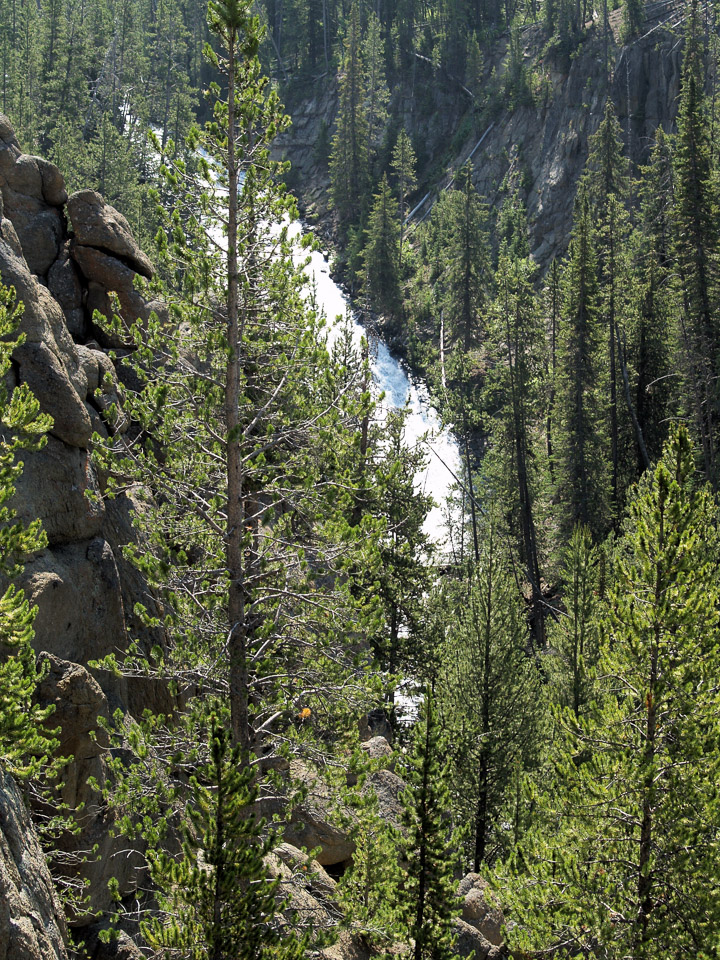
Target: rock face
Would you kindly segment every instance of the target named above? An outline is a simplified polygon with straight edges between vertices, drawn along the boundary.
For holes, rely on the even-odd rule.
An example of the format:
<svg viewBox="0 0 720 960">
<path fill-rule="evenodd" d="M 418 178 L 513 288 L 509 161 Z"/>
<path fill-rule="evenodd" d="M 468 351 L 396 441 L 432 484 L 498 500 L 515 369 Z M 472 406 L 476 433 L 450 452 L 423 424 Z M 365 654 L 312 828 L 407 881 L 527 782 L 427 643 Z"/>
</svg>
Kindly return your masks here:
<svg viewBox="0 0 720 960">
<path fill-rule="evenodd" d="M 473 158 L 476 186 L 496 211 L 502 201 L 504 183 L 520 189 L 527 203 L 532 256 L 544 270 L 555 255 L 564 254 L 570 234 L 575 193 L 588 153 L 588 142 L 603 117 L 606 95 L 602 64 L 602 29 L 597 25 L 591 28 L 578 56 L 572 60 L 566 72 L 544 66 L 544 93 L 537 103 L 500 115 Z M 680 79 L 681 49 L 675 36 L 660 29 L 627 47 L 620 45 L 621 13 L 615 10 L 610 19 L 613 30 L 609 54 L 615 59 L 610 92 L 624 136 L 627 152 L 634 162 L 645 162 L 658 125 L 669 131 L 674 122 Z M 543 39 L 540 27 L 524 31 L 525 53 L 529 61 L 540 62 Z M 464 158 L 475 144 L 468 142 L 460 159 Z"/>
<path fill-rule="evenodd" d="M 283 843 L 268 856 L 266 861 L 271 875 L 280 879 L 280 893 L 290 899 L 288 913 L 295 913 L 300 923 L 310 928 L 335 925 L 337 917 L 337 906 L 333 905 L 336 883 L 316 861 L 311 861 L 305 853 L 288 843 Z M 319 951 L 319 955 L 327 960 L 368 960 L 373 954 L 364 938 L 347 930 L 340 930 L 335 944 Z"/>
<path fill-rule="evenodd" d="M 457 919 L 454 924 L 456 932 L 456 940 L 455 951 L 458 956 L 472 958 L 472 960 L 495 960 L 502 955 L 500 949 L 491 945 L 479 930 L 461 919 Z"/>
<path fill-rule="evenodd" d="M 32 557 L 18 581 L 37 608 L 34 648 L 49 657 L 50 671 L 37 692 L 41 702 L 55 704 L 52 725 L 61 727 L 61 755 L 75 757 L 66 774 L 63 800 L 84 810 L 80 836 L 68 839 L 68 852 L 98 848 L 97 857 L 80 868 L 90 883 L 91 909 L 103 911 L 112 906 L 106 880 L 118 876 L 122 895 L 135 890 L 139 857 L 127 856 L 126 844 L 110 837 L 107 811 L 88 779 L 104 784 L 106 745 L 97 720 L 117 708 L 139 714 L 146 706 L 172 708 L 167 692 L 148 682 L 126 682 L 100 670 L 94 678 L 86 668 L 89 661 L 124 650 L 129 637 L 163 644 L 161 631 L 146 635 L 131 614 L 136 601 L 148 593 L 144 578 L 123 559 L 122 546 L 135 538 L 130 515 L 143 499 L 131 490 L 107 507 L 101 499 L 103 479 L 96 474 L 88 451 L 94 430 L 106 436 L 124 431 L 128 425 L 122 411 L 122 390 L 112 360 L 94 339 L 93 308 L 110 309 L 110 292 L 117 292 L 127 320 L 148 316 L 152 308 L 134 288 L 134 276 L 152 277 L 153 265 L 136 244 L 125 218 L 93 191 L 83 191 L 68 198 L 60 171 L 49 162 L 22 154 L 9 121 L 0 114 L 0 281 L 14 288 L 25 309 L 20 328 L 26 340 L 14 353 L 14 383 L 27 383 L 54 422 L 46 446 L 40 452 L 23 454 L 24 468 L 12 505 L 22 520 L 41 518 L 49 546 Z M 5 826 L 0 877 L 0 960 L 65 957 L 63 923 L 37 843 L 29 855 L 18 846 L 29 824 L 4 778 L 0 783 L 0 818 Z M 92 917 L 71 917 L 73 926 L 84 926 Z"/>
<path fill-rule="evenodd" d="M 472 155 L 475 186 L 487 200 L 490 217 L 495 217 L 508 193 L 519 190 L 528 208 L 531 253 L 544 270 L 555 256 L 564 255 L 570 233 L 576 187 L 588 154 L 588 141 L 601 121 L 608 92 L 602 62 L 603 33 L 600 21 L 588 25 L 587 38 L 566 66 L 552 62 L 545 49 L 547 40 L 540 25 L 526 27 L 521 34 L 525 64 L 537 79 L 532 103 L 509 110 L 500 96 L 482 113 L 450 83 L 443 83 L 419 60 L 411 88 L 398 88 L 393 95 L 392 114 L 401 119 L 416 144 L 420 185 L 409 206 L 420 203 L 415 219 L 424 218 L 454 172 Z M 625 47 L 621 42 L 621 10 L 611 12 L 609 47 L 612 80 L 609 89 L 625 139 L 627 152 L 634 162 L 646 163 L 656 128 L 672 129 L 676 116 L 682 48 L 675 32 L 662 26 L 660 20 L 669 14 L 668 5 L 648 5 L 644 36 Z M 327 157 L 317 146 L 331 141 L 337 114 L 337 87 L 334 79 L 311 89 L 298 87 L 287 102 L 294 124 L 276 143 L 277 154 L 290 159 L 305 212 L 330 232 L 332 220 L 327 201 L 329 181 Z M 508 44 L 500 38 L 485 63 L 484 82 L 490 92 L 507 67 Z M 451 171 L 437 180 L 437 170 Z"/>
<path fill-rule="evenodd" d="M 151 278 L 154 271 L 151 262 L 136 243 L 126 219 L 117 211 L 106 203 L 100 195 L 90 189 L 73 193 L 67 201 L 67 208 L 77 244 L 82 246 L 106 251 L 127 264 L 129 269 L 147 278 Z"/>
<path fill-rule="evenodd" d="M 47 445 L 41 451 L 24 455 L 25 466 L 13 504 L 21 520 L 40 517 L 49 540 L 48 549 L 37 554 L 26 568 L 21 582 L 39 609 L 35 625 L 35 649 L 80 664 L 124 648 L 128 635 L 125 612 L 145 590 L 145 584 L 122 558 L 122 546 L 134 536 L 126 507 L 124 524 L 117 521 L 123 510 L 116 507 L 111 518 L 101 498 L 102 480 L 96 475 L 88 451 L 93 430 L 109 435 L 127 428 L 122 412 L 122 391 L 113 363 L 96 341 L 87 339 L 92 327 L 91 296 L 108 298 L 110 291 L 126 292 L 135 315 L 151 309 L 133 287 L 134 275 L 152 276 L 153 266 L 138 246 L 124 217 L 91 190 L 68 196 L 59 170 L 40 158 L 23 156 L 9 121 L 0 114 L 0 281 L 13 286 L 25 309 L 20 329 L 26 340 L 14 353 L 17 382 L 28 384 L 54 423 Z M 107 269 L 92 271 L 88 263 L 103 263 Z"/>
<path fill-rule="evenodd" d="M 0 768 L 0 960 L 67 960 L 65 920 L 46 865 L 45 859 L 19 789 L 10 775 Z"/>
<path fill-rule="evenodd" d="M 42 159 L 22 154 L 9 121 L 3 115 L 0 119 L 0 186 L 3 195 L 4 215 L 11 220 L 31 272 L 40 276 L 45 275 L 58 255 L 64 227 L 62 206 L 67 199 L 63 179 L 56 167 Z"/>
</svg>

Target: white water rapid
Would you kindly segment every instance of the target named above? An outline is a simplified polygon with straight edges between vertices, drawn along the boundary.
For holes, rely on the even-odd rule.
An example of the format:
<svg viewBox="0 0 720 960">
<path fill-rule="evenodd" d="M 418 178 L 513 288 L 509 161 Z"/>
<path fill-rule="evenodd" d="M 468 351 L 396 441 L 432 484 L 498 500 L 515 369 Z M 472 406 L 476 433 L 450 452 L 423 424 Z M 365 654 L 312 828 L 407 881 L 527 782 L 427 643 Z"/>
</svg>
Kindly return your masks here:
<svg viewBox="0 0 720 960">
<path fill-rule="evenodd" d="M 405 441 L 408 446 L 419 445 L 426 453 L 427 466 L 416 478 L 417 488 L 433 496 L 436 505 L 427 515 L 424 530 L 441 547 L 446 541 L 446 528 L 444 518 L 444 502 L 460 469 L 460 457 L 457 445 L 448 430 L 444 430 L 437 414 L 430 402 L 428 392 L 423 384 L 413 381 L 399 360 L 393 357 L 385 343 L 379 340 L 370 358 L 375 396 L 385 395 L 380 405 L 380 414 L 392 408 L 404 408 L 407 401 L 409 412 L 405 425 Z M 309 280 L 314 287 L 318 307 L 323 310 L 330 324 L 338 317 L 343 318 L 351 312 L 353 341 L 359 347 L 366 330 L 354 317 L 350 302 L 341 289 L 332 279 L 328 262 L 322 252 L 315 250 L 309 256 L 310 262 L 306 269 Z M 302 260 L 308 257 L 306 251 L 301 251 Z"/>
</svg>

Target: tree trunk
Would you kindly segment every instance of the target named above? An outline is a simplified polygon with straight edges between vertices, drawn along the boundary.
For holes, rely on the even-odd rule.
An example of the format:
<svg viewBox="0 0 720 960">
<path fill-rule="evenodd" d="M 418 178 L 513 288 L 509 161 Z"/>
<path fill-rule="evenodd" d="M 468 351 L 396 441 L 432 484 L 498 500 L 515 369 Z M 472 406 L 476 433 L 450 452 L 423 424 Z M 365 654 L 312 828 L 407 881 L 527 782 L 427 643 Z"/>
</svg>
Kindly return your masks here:
<svg viewBox="0 0 720 960">
<path fill-rule="evenodd" d="M 248 699 L 249 684 L 244 560 L 243 556 L 244 516 L 244 480 L 240 441 L 239 397 L 241 369 L 239 319 L 239 296 L 237 242 L 238 226 L 238 171 L 236 148 L 235 62 L 237 33 L 234 28 L 229 34 L 228 83 L 228 173 L 229 197 L 227 267 L 228 294 L 227 299 L 227 323 L 228 353 L 225 392 L 227 491 L 227 535 L 226 552 L 229 582 L 228 596 L 231 724 L 234 744 L 239 745 L 246 760 L 250 754 L 250 740 Z"/>
</svg>

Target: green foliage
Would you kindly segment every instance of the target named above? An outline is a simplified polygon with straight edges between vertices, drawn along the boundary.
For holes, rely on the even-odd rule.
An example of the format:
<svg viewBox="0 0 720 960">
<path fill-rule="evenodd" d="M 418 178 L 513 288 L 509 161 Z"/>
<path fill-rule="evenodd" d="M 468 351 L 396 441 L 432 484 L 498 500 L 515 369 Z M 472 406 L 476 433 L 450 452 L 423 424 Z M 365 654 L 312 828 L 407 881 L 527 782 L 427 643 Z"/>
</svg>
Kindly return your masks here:
<svg viewBox="0 0 720 960">
<path fill-rule="evenodd" d="M 608 431 L 610 443 L 611 481 L 611 508 L 619 516 L 627 488 L 637 477 L 637 455 L 626 457 L 625 451 L 635 454 L 631 418 L 635 414 L 628 390 L 620 388 L 621 379 L 629 380 L 624 344 L 626 340 L 623 318 L 627 313 L 626 301 L 628 289 L 630 220 L 624 206 L 630 191 L 627 160 L 623 155 L 622 134 L 612 101 L 608 97 L 602 122 L 594 136 L 590 138 L 588 159 L 583 177 L 594 219 L 595 231 L 595 247 L 599 272 L 599 291 L 598 313 L 607 338 L 607 391 Z"/>
<path fill-rule="evenodd" d="M 451 334 L 466 352 L 480 336 L 480 310 L 485 301 L 488 282 L 488 263 L 487 240 L 485 229 L 486 215 L 472 181 L 472 165 L 468 163 L 457 173 L 454 190 L 445 192 L 434 208 L 431 225 L 431 256 L 436 273 L 437 295 L 447 315 Z"/>
<path fill-rule="evenodd" d="M 459 914 L 459 902 L 455 894 L 457 884 L 453 875 L 457 860 L 458 840 L 447 819 L 450 802 L 447 768 L 440 761 L 444 753 L 433 695 L 427 692 L 420 717 L 414 729 L 412 745 L 403 774 L 407 787 L 403 794 L 403 826 L 406 833 L 405 848 L 407 865 L 404 870 L 400 908 L 401 940 L 415 942 L 410 954 L 416 960 L 450 960 L 454 955 L 454 934 L 453 919 Z"/>
<path fill-rule="evenodd" d="M 537 661 L 528 653 L 525 611 L 506 550 L 497 542 L 498 532 L 492 519 L 483 529 L 480 563 L 470 566 L 466 581 L 445 583 L 436 599 L 439 621 L 451 610 L 455 612 L 445 627 L 435 697 L 444 735 L 448 738 L 454 810 L 462 823 L 469 824 L 468 857 L 475 871 L 507 854 L 519 837 L 516 833 L 515 788 L 517 779 L 538 761 L 545 705 Z"/>
<path fill-rule="evenodd" d="M 414 674 L 421 662 L 424 634 L 423 599 L 431 578 L 430 567 L 433 557 L 433 547 L 423 527 L 432 501 L 428 495 L 416 489 L 416 479 L 427 466 L 427 456 L 419 445 L 408 449 L 405 438 L 406 410 L 389 410 L 385 421 L 373 442 L 372 475 L 368 507 L 371 514 L 384 519 L 384 530 L 378 540 L 377 566 L 373 568 L 376 591 L 384 612 L 383 634 L 377 645 L 378 659 L 392 671 L 402 667 Z"/>
<path fill-rule="evenodd" d="M 391 168 L 396 181 L 399 206 L 400 237 L 399 241 L 401 259 L 403 241 L 405 233 L 406 205 L 406 199 L 415 189 L 417 184 L 416 173 L 416 158 L 411 139 L 403 126 L 398 135 L 392 155 Z"/>
<path fill-rule="evenodd" d="M 403 897 L 399 858 L 400 850 L 400 836 L 397 829 L 378 813 L 377 800 L 369 789 L 364 807 L 354 811 L 357 821 L 352 834 L 355 846 L 351 865 L 338 883 L 338 902 L 343 911 L 350 929 L 361 934 L 377 950 L 391 946 L 398 933 L 398 902 Z"/>
<path fill-rule="evenodd" d="M 31 643 L 34 636 L 33 626 L 36 610 L 17 587 L 10 582 L 0 598 L 0 760 L 14 776 L 24 779 L 33 778 L 48 770 L 48 761 L 59 743 L 45 725 L 54 707 L 42 708 L 32 701 L 41 672 L 37 668 Z M 22 450 L 38 450 L 44 445 L 47 431 L 52 427 L 52 417 L 40 412 L 39 404 L 25 383 L 9 391 L 6 385 L 11 367 L 11 353 L 24 339 L 23 335 L 13 338 L 22 315 L 22 305 L 15 303 L 15 290 L 0 285 L 0 376 L 0 418 L 4 432 L 0 441 L 0 570 L 5 577 L 16 577 L 27 558 L 48 544 L 39 520 L 26 525 L 17 520 L 12 503 L 16 482 L 23 470 Z"/>
<path fill-rule="evenodd" d="M 271 879 L 264 859 L 277 839 L 251 811 L 258 794 L 252 769 L 244 765 L 239 747 L 231 747 L 228 733 L 215 721 L 212 727 L 208 761 L 190 778 L 181 855 L 171 856 L 161 850 L 150 855 L 150 874 L 158 892 L 159 915 L 141 923 L 141 931 L 149 946 L 161 957 L 182 957 L 186 960 L 214 960 L 228 957 L 249 960 L 271 957 L 281 960 L 301 960 L 309 943 L 282 924 L 279 879 Z"/>
<path fill-rule="evenodd" d="M 719 201 L 717 175 L 711 164 L 712 157 L 708 110 L 704 94 L 705 72 L 703 58 L 703 35 L 697 2 L 693 2 L 688 18 L 678 119 L 678 131 L 673 160 L 674 174 L 674 252 L 682 298 L 683 323 L 681 348 L 684 402 L 688 414 L 693 418 L 703 460 L 705 475 L 716 487 L 718 482 L 718 423 L 720 419 L 720 395 L 715 370 L 720 344 L 720 251 L 717 228 Z"/>
<path fill-rule="evenodd" d="M 358 3 L 353 3 L 350 13 L 347 36 L 344 42 L 344 55 L 340 77 L 337 128 L 333 138 L 330 159 L 331 197 L 342 223 L 347 224 L 357 219 L 363 208 L 369 183 L 369 146 L 372 134 L 366 103 L 367 93 L 366 79 L 361 54 L 361 42 Z"/>
<path fill-rule="evenodd" d="M 545 955 L 564 944 L 591 951 L 600 943 L 605 957 L 654 957 L 715 956 L 713 932 L 718 924 L 715 840 L 719 824 L 716 791 L 718 734 L 716 676 L 718 653 L 715 625 L 720 589 L 716 512 L 709 490 L 694 486 L 694 456 L 685 428 L 672 435 L 661 463 L 638 486 L 615 557 L 606 612 L 599 617 L 601 639 L 595 702 L 580 719 L 571 711 L 565 717 L 555 779 L 539 804 L 533 837 L 520 850 L 502 877 L 515 925 L 509 933 L 511 949 Z"/>
<path fill-rule="evenodd" d="M 636 372 L 635 409 L 649 457 L 653 461 L 659 457 L 665 435 L 664 423 L 677 408 L 678 389 L 671 371 L 676 333 L 675 318 L 679 312 L 671 258 L 672 163 L 669 140 L 658 127 L 649 165 L 644 168 L 640 189 L 641 206 L 639 222 L 634 241 L 636 262 L 630 305 L 631 326 L 629 334 L 630 361 Z"/>
<path fill-rule="evenodd" d="M 386 175 L 383 175 L 379 190 L 375 197 L 369 217 L 363 256 L 364 266 L 363 270 L 365 290 L 373 305 L 386 315 L 392 317 L 398 312 L 400 305 L 399 260 L 400 244 L 400 228 L 398 218 L 398 205 L 392 194 Z"/>
<path fill-rule="evenodd" d="M 609 515 L 607 460 L 605 455 L 604 404 L 602 398 L 602 367 L 599 362 L 600 330 L 598 324 L 598 292 L 595 235 L 588 198 L 584 191 L 578 194 L 574 227 L 563 275 L 563 297 L 562 316 L 558 339 L 557 407 L 561 422 L 556 459 L 557 495 L 562 512 L 561 529 L 568 539 L 575 524 L 579 522 L 588 525 L 596 538 L 606 533 Z"/>
<path fill-rule="evenodd" d="M 623 38 L 625 42 L 629 42 L 638 36 L 642 29 L 645 19 L 645 11 L 644 4 L 639 0 L 625 0 L 623 7 Z"/>
<path fill-rule="evenodd" d="M 578 719 L 587 709 L 593 698 L 593 678 L 598 656 L 598 633 L 597 614 L 599 606 L 598 589 L 598 549 L 594 547 L 589 529 L 579 524 L 574 529 L 568 545 L 563 552 L 560 574 L 563 585 L 563 597 L 564 609 L 549 631 L 548 645 L 555 661 L 550 674 L 553 702 L 563 708 L 571 710 Z"/>
</svg>

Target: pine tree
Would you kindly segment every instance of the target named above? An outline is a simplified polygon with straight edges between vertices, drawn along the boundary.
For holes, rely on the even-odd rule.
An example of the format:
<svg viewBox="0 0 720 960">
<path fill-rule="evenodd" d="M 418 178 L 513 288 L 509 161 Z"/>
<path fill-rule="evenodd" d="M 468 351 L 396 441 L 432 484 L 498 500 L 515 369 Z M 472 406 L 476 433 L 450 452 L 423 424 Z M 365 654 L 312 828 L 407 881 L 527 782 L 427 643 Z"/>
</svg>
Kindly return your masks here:
<svg viewBox="0 0 720 960">
<path fill-rule="evenodd" d="M 623 38 L 625 42 L 629 42 L 639 35 L 643 26 L 645 18 L 645 12 L 644 5 L 641 0 L 625 0 L 623 7 Z"/>
<path fill-rule="evenodd" d="M 160 850 L 150 854 L 150 874 L 158 893 L 160 915 L 141 923 L 141 931 L 147 943 L 159 956 L 197 960 L 262 960 L 271 956 L 277 960 L 302 960 L 308 945 L 308 937 L 299 937 L 282 923 L 279 879 L 271 879 L 264 859 L 278 839 L 252 811 L 257 792 L 252 770 L 244 764 L 240 747 L 231 745 L 229 736 L 222 726 L 213 720 L 207 762 L 190 778 L 181 854 L 175 857 Z"/>
<path fill-rule="evenodd" d="M 683 364 L 685 404 L 694 417 L 702 452 L 705 475 L 716 486 L 719 478 L 717 459 L 718 423 L 720 416 L 720 392 L 715 370 L 720 343 L 720 318 L 718 314 L 718 297 L 720 293 L 720 251 L 716 226 L 719 208 L 716 177 L 711 169 L 709 131 L 704 94 L 703 40 L 698 3 L 694 0 L 688 19 L 684 53 L 677 136 L 674 154 L 675 203 L 674 208 L 674 250 L 683 300 Z"/>
<path fill-rule="evenodd" d="M 468 851 L 474 871 L 504 855 L 518 838 L 505 828 L 508 809 L 512 806 L 516 777 L 536 763 L 544 710 L 539 671 L 533 656 L 527 650 L 528 631 L 523 603 L 506 549 L 500 544 L 496 520 L 492 517 L 483 528 L 480 564 L 472 564 L 466 581 L 446 585 L 435 600 L 440 609 L 439 620 L 445 615 L 445 636 L 439 655 L 441 661 L 436 688 L 436 700 L 443 731 L 448 738 L 455 807 L 461 821 L 470 825 Z M 447 610 L 456 611 L 448 623 Z"/>
<path fill-rule="evenodd" d="M 462 349 L 467 352 L 480 335 L 480 310 L 485 301 L 489 266 L 485 225 L 486 219 L 480 198 L 472 182 L 472 166 L 468 161 L 458 173 L 454 190 L 447 195 L 445 203 L 437 210 L 436 223 L 444 218 L 443 230 L 445 241 L 440 257 L 441 283 L 443 304 L 452 332 Z"/>
<path fill-rule="evenodd" d="M 371 12 L 368 21 L 362 46 L 362 54 L 363 70 L 366 81 L 366 106 L 368 139 L 367 156 L 371 159 L 381 139 L 387 120 L 390 95 L 385 77 L 383 44 L 381 34 L 381 24 L 375 13 Z"/>
<path fill-rule="evenodd" d="M 391 167 L 396 180 L 399 209 L 400 236 L 399 241 L 399 266 L 402 266 L 402 249 L 405 232 L 406 208 L 406 200 L 416 187 L 416 159 L 411 140 L 404 127 L 400 131 L 393 151 Z"/>
<path fill-rule="evenodd" d="M 598 293 L 595 239 L 589 202 L 583 190 L 577 196 L 575 223 L 563 275 L 563 314 L 559 337 L 559 358 L 557 404 L 560 421 L 556 445 L 557 457 L 556 468 L 557 494 L 563 510 L 562 527 L 565 536 L 569 538 L 575 523 L 587 524 L 596 538 L 606 532 L 609 516 L 607 463 L 603 448 L 604 405 L 602 399 L 599 357 Z"/>
<path fill-rule="evenodd" d="M 495 280 L 498 292 L 488 316 L 488 338 L 492 344 L 494 367 L 486 378 L 485 407 L 493 412 L 493 451 L 486 464 L 492 475 L 490 482 L 504 505 L 509 529 L 517 542 L 519 555 L 532 591 L 532 618 L 534 642 L 538 651 L 544 644 L 544 606 L 540 578 L 540 556 L 535 519 L 538 468 L 533 441 L 533 425 L 539 412 L 538 380 L 541 369 L 544 340 L 533 284 L 535 266 L 529 255 L 524 205 L 515 198 L 504 205 L 498 224 L 500 255 Z"/>
<path fill-rule="evenodd" d="M 450 960 L 454 955 L 453 946 L 454 940 L 453 919 L 459 914 L 459 902 L 455 895 L 456 882 L 452 879 L 457 857 L 457 843 L 447 819 L 451 804 L 446 771 L 441 764 L 442 751 L 438 721 L 432 694 L 428 692 L 425 697 L 420 718 L 415 727 L 412 747 L 404 774 L 407 786 L 403 796 L 403 823 L 406 833 L 407 866 L 398 893 L 403 934 L 401 940 L 414 943 L 411 953 L 413 960 Z"/>
<path fill-rule="evenodd" d="M 377 534 L 375 562 L 362 574 L 362 581 L 380 602 L 383 614 L 374 646 L 378 661 L 392 671 L 403 669 L 413 675 L 418 663 L 423 631 L 423 596 L 429 585 L 433 546 L 423 527 L 433 500 L 417 488 L 417 478 L 427 466 L 427 457 L 420 445 L 410 448 L 406 446 L 405 429 L 407 409 L 390 409 L 383 420 L 370 428 L 368 448 L 368 482 L 365 494 L 364 510 L 368 515 L 381 521 L 382 525 Z"/>
<path fill-rule="evenodd" d="M 36 610 L 11 582 L 0 597 L 0 761 L 18 778 L 36 777 L 44 768 L 58 743 L 43 725 L 54 708 L 41 708 L 32 700 L 40 676 L 31 644 L 34 635 L 33 626 Z M 39 450 L 45 443 L 45 435 L 52 425 L 52 419 L 46 414 L 41 414 L 38 403 L 25 383 L 8 392 L 6 385 L 13 350 L 25 339 L 23 335 L 13 337 L 22 316 L 22 305 L 15 304 L 15 290 L 0 285 L 0 420 L 2 427 L 0 438 L 0 573 L 11 580 L 19 574 L 27 557 L 48 544 L 39 520 L 26 525 L 17 520 L 12 502 L 16 482 L 22 472 L 22 450 Z"/>
<path fill-rule="evenodd" d="M 357 220 L 362 209 L 369 182 L 369 124 L 366 107 L 367 92 L 361 53 L 360 19 L 357 3 L 352 3 L 344 46 L 344 53 L 339 81 L 339 100 L 336 132 L 333 138 L 330 159 L 331 197 L 342 223 L 346 226 Z"/>
<path fill-rule="evenodd" d="M 707 958 L 716 956 L 718 915 L 717 835 L 720 824 L 716 785 L 720 736 L 716 679 L 719 655 L 716 626 L 720 586 L 716 508 L 709 490 L 694 485 L 694 455 L 686 428 L 676 429 L 657 468 L 640 481 L 616 553 L 606 612 L 599 621 L 601 639 L 594 704 L 580 720 L 571 711 L 563 722 L 565 742 L 556 765 L 556 776 L 536 807 L 536 829 L 503 876 L 515 924 L 510 935 L 510 948 L 548 957 L 560 948 L 595 953 L 599 947 L 604 957 L 679 960 L 689 955 Z"/>
<path fill-rule="evenodd" d="M 618 347 L 623 309 L 623 292 L 628 286 L 626 279 L 628 268 L 626 253 L 630 229 L 629 220 L 623 205 L 629 193 L 628 163 L 623 154 L 622 134 L 612 101 L 608 97 L 602 122 L 589 143 L 589 154 L 584 175 L 588 196 L 594 216 L 596 257 L 599 269 L 599 312 L 606 328 L 608 366 L 610 455 L 612 467 L 611 483 L 613 511 L 617 514 L 621 507 L 624 487 L 628 482 L 621 464 L 621 451 L 629 447 L 628 418 L 622 416 L 619 397 L 620 375 L 618 357 Z"/>
<path fill-rule="evenodd" d="M 391 946 L 398 935 L 398 898 L 402 888 L 400 880 L 401 871 L 399 859 L 400 840 L 397 828 L 379 813 L 376 795 L 369 790 L 362 809 L 353 811 L 357 821 L 352 834 L 355 846 L 351 864 L 338 883 L 338 901 L 345 915 L 347 925 L 352 931 L 360 933 L 375 949 Z"/>
<path fill-rule="evenodd" d="M 397 203 L 392 194 L 386 174 L 384 174 L 370 213 L 366 233 L 366 242 L 363 252 L 365 289 L 372 302 L 383 314 L 393 318 L 400 310 L 401 296 L 399 277 L 399 242 L 400 230 L 398 222 Z"/>
<path fill-rule="evenodd" d="M 629 381 L 634 369 L 636 377 L 633 404 L 637 421 L 636 434 L 636 454 L 639 472 L 660 457 L 668 419 L 676 410 L 679 393 L 677 378 L 672 376 L 674 344 L 677 336 L 675 318 L 680 312 L 671 251 L 671 227 L 673 200 L 672 164 L 669 141 L 662 129 L 658 127 L 649 165 L 643 168 L 640 189 L 640 220 L 634 240 L 634 279 L 629 307 L 630 320 L 625 358 L 629 371 Z"/>
<path fill-rule="evenodd" d="M 594 547 L 589 529 L 579 524 L 573 531 L 569 544 L 563 552 L 560 574 L 563 586 L 563 610 L 559 618 L 549 629 L 548 645 L 557 665 L 551 669 L 552 700 L 563 708 L 569 708 L 577 718 L 584 714 L 592 697 L 592 677 L 598 655 L 598 634 L 597 623 L 598 601 L 598 549 Z"/>
<path fill-rule="evenodd" d="M 288 121 L 261 71 L 257 53 L 263 31 L 246 4 L 232 1 L 210 8 L 211 25 L 218 39 L 212 62 L 228 83 L 228 99 L 215 84 L 215 118 L 203 133 L 192 129 L 188 146 L 205 150 L 190 165 L 166 152 L 162 169 L 171 188 L 188 185 L 158 235 L 162 267 L 173 286 L 162 295 L 173 304 L 169 317 L 155 317 L 133 328 L 134 366 L 140 390 L 127 389 L 126 408 L 140 426 L 137 435 L 107 440 L 111 490 L 141 480 L 155 496 L 140 518 L 148 544 L 132 556 L 164 600 L 169 646 L 149 660 L 135 647 L 124 667 L 158 672 L 187 697 L 187 725 L 204 724 L 209 702 L 229 704 L 233 736 L 250 764 L 269 763 L 277 751 L 324 728 L 339 729 L 366 704 L 368 658 L 360 658 L 350 642 L 375 622 L 375 599 L 355 595 L 347 570 L 369 558 L 366 527 L 350 528 L 358 451 L 353 447 L 359 408 L 368 404 L 356 371 L 341 370 L 331 361 L 322 333 L 323 321 L 306 305 L 303 273 L 294 266 L 286 221 L 296 216 L 294 205 L 277 181 L 285 166 L 269 159 L 270 142 Z M 294 722 L 300 710 L 309 709 L 314 721 L 300 732 Z M 329 697 L 329 691 L 350 681 L 353 696 Z"/>
</svg>

